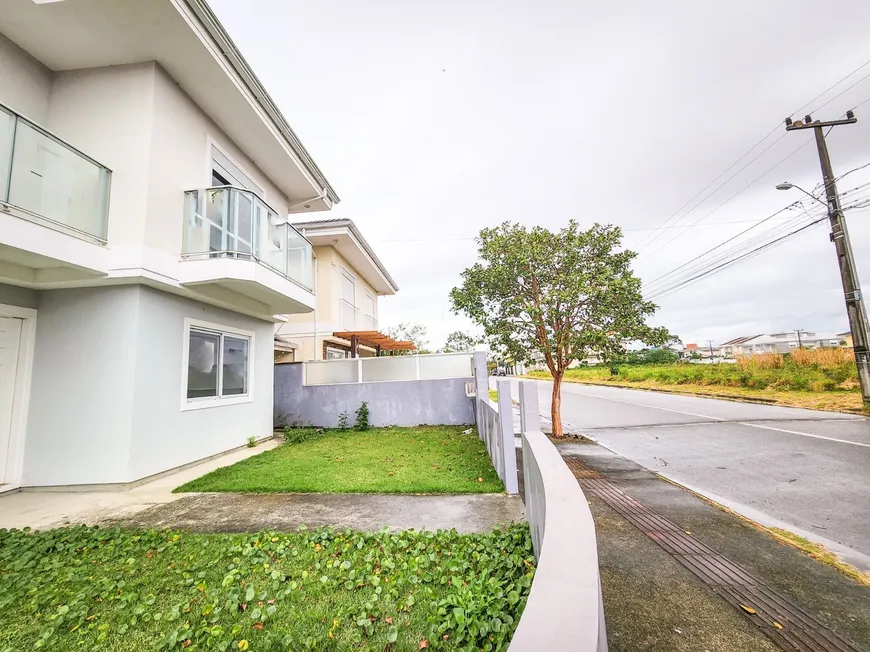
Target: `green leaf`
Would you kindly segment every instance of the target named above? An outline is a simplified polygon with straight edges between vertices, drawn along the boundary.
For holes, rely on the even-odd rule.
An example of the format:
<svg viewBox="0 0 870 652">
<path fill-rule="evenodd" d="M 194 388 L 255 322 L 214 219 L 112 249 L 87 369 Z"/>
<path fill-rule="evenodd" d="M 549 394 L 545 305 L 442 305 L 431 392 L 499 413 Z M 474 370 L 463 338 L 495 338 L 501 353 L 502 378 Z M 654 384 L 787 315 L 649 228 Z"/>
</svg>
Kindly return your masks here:
<svg viewBox="0 0 870 652">
<path fill-rule="evenodd" d="M 250 602 L 254 599 L 255 595 L 255 591 L 253 587 L 254 586 L 249 586 L 246 591 L 245 596 L 245 598 L 246 602 Z"/>
<path fill-rule="evenodd" d="M 387 640 L 390 644 L 396 642 L 398 635 L 398 630 L 396 626 L 390 626 L 387 635 Z"/>
</svg>

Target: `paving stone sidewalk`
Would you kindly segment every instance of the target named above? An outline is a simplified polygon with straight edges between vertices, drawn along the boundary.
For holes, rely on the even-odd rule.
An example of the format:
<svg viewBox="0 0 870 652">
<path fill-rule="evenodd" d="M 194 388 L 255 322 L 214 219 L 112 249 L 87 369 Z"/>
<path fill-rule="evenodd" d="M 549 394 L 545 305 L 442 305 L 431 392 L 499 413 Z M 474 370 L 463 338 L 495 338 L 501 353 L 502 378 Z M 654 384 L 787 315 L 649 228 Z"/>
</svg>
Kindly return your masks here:
<svg viewBox="0 0 870 652">
<path fill-rule="evenodd" d="M 608 504 L 587 490 L 597 532 L 603 597 L 611 652 L 733 652 L 802 649 L 777 647 L 759 628 L 750 615 L 738 610 Z M 567 443 L 558 445 L 563 456 L 577 456 L 601 477 L 742 568 L 817 621 L 854 645 L 854 649 L 870 651 L 870 589 L 798 550 L 782 544 L 744 520 L 718 508 L 632 462 L 594 444 Z"/>
</svg>

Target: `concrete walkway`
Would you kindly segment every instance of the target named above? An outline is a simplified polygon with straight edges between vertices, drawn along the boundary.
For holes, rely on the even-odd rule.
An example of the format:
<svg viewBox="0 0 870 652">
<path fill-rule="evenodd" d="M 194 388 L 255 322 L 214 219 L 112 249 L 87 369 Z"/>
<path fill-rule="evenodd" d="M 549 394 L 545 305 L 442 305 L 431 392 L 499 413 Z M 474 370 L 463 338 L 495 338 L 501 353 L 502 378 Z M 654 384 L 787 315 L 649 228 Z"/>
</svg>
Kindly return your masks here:
<svg viewBox="0 0 870 652">
<path fill-rule="evenodd" d="M 317 494 L 253 494 L 210 493 L 187 495 L 179 500 L 142 511 L 134 515 L 109 520 L 104 523 L 135 527 L 177 528 L 205 532 L 254 532 L 262 530 L 293 531 L 303 525 L 310 527 L 326 526 L 364 531 L 377 531 L 385 527 L 394 530 L 416 529 L 420 530 L 455 529 L 461 533 L 486 532 L 500 525 L 525 521 L 524 507 L 519 497 L 500 494 L 452 495 Z"/>
<path fill-rule="evenodd" d="M 280 445 L 280 440 L 271 440 L 251 449 L 242 449 L 124 491 L 26 491 L 0 496 L 0 528 L 25 528 L 44 529 L 74 524 L 122 525 L 132 527 L 180 528 L 208 532 L 239 532 L 267 530 L 291 531 L 302 525 L 310 527 L 326 526 L 376 532 L 386 526 L 391 529 L 455 529 L 460 532 L 481 532 L 490 530 L 496 526 L 525 520 L 524 508 L 520 497 L 500 494 L 446 495 L 435 496 L 363 494 L 201 494 L 193 493 L 173 494 L 172 490 L 217 468 L 227 466 Z"/>
<path fill-rule="evenodd" d="M 273 439 L 260 443 L 256 448 L 244 448 L 173 473 L 168 474 L 128 490 L 92 491 L 35 491 L 29 490 L 8 494 L 0 494 L 0 528 L 24 528 L 44 529 L 72 524 L 97 524 L 107 519 L 133 515 L 153 506 L 177 501 L 186 494 L 172 494 L 173 489 L 220 467 L 227 466 L 280 445 L 280 440 Z"/>
</svg>

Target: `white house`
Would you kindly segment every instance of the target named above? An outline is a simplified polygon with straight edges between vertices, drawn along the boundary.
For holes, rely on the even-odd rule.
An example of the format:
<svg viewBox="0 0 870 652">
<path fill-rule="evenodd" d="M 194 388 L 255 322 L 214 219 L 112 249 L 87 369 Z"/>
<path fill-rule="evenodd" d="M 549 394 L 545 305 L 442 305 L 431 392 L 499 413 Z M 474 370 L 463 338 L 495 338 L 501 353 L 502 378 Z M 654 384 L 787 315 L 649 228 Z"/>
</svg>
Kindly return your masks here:
<svg viewBox="0 0 870 652">
<path fill-rule="evenodd" d="M 810 331 L 788 331 L 775 333 L 736 338 L 720 345 L 719 352 L 724 357 L 733 357 L 739 355 L 748 355 L 764 353 L 786 353 L 799 348 L 843 347 L 845 340 L 841 335 L 830 333 L 818 333 Z"/>
<path fill-rule="evenodd" d="M 378 302 L 380 297 L 393 295 L 400 289 L 353 221 L 348 219 L 327 219 L 304 222 L 294 222 L 294 226 L 312 243 L 316 260 L 314 279 L 317 304 L 312 313 L 292 315 L 278 329 L 276 341 L 276 361 L 308 361 L 351 357 L 352 342 L 344 335 L 351 332 L 372 333 L 379 331 Z M 377 353 L 375 342 L 362 336 L 357 348 L 360 357 L 371 357 Z M 287 355 L 287 345 L 292 342 L 295 350 L 291 356 Z"/>
<path fill-rule="evenodd" d="M 70 485 L 122 485 L 243 445 L 249 436 L 267 437 L 272 431 L 273 340 L 276 315 L 312 312 L 314 306 L 312 245 L 288 223 L 288 214 L 329 209 L 339 199 L 207 5 L 201 0 L 4 0 L 0 14 L 0 488 Z"/>
</svg>

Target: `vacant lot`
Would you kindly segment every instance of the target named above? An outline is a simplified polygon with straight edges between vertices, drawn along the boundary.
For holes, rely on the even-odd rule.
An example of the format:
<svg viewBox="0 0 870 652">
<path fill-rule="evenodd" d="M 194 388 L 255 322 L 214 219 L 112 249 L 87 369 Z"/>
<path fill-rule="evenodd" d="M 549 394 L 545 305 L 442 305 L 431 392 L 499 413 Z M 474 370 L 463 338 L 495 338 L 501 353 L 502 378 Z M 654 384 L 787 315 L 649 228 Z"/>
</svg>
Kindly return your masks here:
<svg viewBox="0 0 870 652">
<path fill-rule="evenodd" d="M 135 651 L 156 649 L 263 650 L 425 649 L 505 648 L 525 604 L 535 566 L 527 525 L 480 535 L 459 535 L 454 532 L 378 534 L 316 530 L 291 534 L 225 535 L 72 527 L 33 533 L 0 530 L 0 650 L 46 649 Z"/>
<path fill-rule="evenodd" d="M 617 366 L 619 374 L 613 375 L 608 365 L 567 370 L 565 379 L 569 381 L 663 390 L 703 395 L 766 399 L 779 404 L 810 408 L 861 412 L 862 405 L 853 353 L 850 349 L 797 350 L 792 355 L 765 354 L 741 358 L 734 364 L 688 364 Z M 531 372 L 534 377 L 550 377 L 548 372 Z"/>
<path fill-rule="evenodd" d="M 299 443 L 290 443 L 212 472 L 180 487 L 175 491 L 228 492 L 421 493 L 493 493 L 503 491 L 503 487 L 476 432 L 463 435 L 464 427 L 422 426 L 414 428 L 377 428 L 361 432 L 350 430 L 330 430 Z"/>
</svg>

